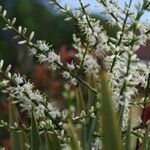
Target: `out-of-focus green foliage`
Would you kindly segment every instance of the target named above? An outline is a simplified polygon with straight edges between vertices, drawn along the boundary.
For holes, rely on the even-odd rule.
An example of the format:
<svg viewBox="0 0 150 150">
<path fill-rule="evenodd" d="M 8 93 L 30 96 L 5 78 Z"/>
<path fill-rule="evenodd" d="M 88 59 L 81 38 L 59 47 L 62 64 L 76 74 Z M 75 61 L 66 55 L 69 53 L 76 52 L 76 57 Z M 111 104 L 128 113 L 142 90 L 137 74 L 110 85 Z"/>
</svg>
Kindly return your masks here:
<svg viewBox="0 0 150 150">
<path fill-rule="evenodd" d="M 102 106 L 100 112 L 101 112 L 102 124 L 102 132 L 103 142 L 104 150 L 124 150 L 122 149 L 121 140 L 121 136 L 119 126 L 117 126 L 117 118 L 116 114 L 113 109 L 112 101 L 111 88 L 109 86 L 108 82 L 107 73 L 103 72 L 102 71 L 100 78 L 101 83 L 102 101 Z M 114 136 L 111 136 L 112 135 Z"/>
</svg>

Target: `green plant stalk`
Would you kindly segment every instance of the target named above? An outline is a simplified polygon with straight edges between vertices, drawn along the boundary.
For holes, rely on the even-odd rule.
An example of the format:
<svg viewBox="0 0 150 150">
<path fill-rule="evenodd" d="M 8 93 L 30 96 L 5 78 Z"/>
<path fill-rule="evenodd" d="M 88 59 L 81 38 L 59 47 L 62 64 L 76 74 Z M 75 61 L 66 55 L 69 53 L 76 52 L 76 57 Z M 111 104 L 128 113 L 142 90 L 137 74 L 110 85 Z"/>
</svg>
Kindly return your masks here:
<svg viewBox="0 0 150 150">
<path fill-rule="evenodd" d="M 83 98 L 83 94 L 80 86 L 78 86 L 75 90 L 76 95 L 77 109 L 77 114 L 80 115 L 82 111 L 85 111 L 86 113 L 85 103 Z M 86 126 L 83 124 L 81 129 L 79 129 L 79 135 L 82 146 L 84 148 L 86 144 L 86 140 L 85 142 L 86 138 Z"/>
<path fill-rule="evenodd" d="M 119 106 L 118 119 L 118 123 L 121 127 L 122 125 L 123 116 L 124 110 L 124 106 L 119 105 L 121 106 Z M 131 60 L 131 55 L 129 52 L 128 57 L 127 68 L 126 75 L 125 73 L 124 77 L 127 77 L 129 73 Z M 121 100 L 124 101 L 123 91 L 124 92 L 126 89 L 127 84 L 126 86 L 126 80 L 124 80 L 122 87 L 120 91 L 120 95 L 122 95 L 123 97 Z"/>
<path fill-rule="evenodd" d="M 120 45 L 123 39 L 125 27 L 129 16 L 129 10 L 127 10 L 125 18 L 123 24 L 122 30 L 122 34 L 121 34 L 117 44 L 118 47 Z M 110 71 L 112 73 L 114 67 L 117 60 L 117 56 L 118 56 L 120 52 L 116 52 L 115 55 L 115 56 L 112 63 Z M 129 9 L 131 7 L 132 1 L 133 0 L 130 0 L 129 5 Z"/>
<path fill-rule="evenodd" d="M 123 149 L 127 150 L 130 150 L 131 148 L 131 124 L 129 119 L 129 121 L 127 131 L 127 133 L 125 139 L 125 148 Z"/>
<path fill-rule="evenodd" d="M 33 110 L 31 113 L 31 150 L 41 150 L 40 146 L 41 148 L 41 141 L 38 128 L 37 125 L 37 123 L 33 113 Z"/>
<path fill-rule="evenodd" d="M 75 128 L 71 122 L 72 121 L 68 120 L 68 125 L 70 136 L 70 142 L 71 150 L 81 150 L 81 149 L 79 145 L 77 134 L 77 132 Z"/>
<path fill-rule="evenodd" d="M 150 129 L 150 125 L 149 123 L 146 129 L 146 133 L 145 133 L 142 146 L 143 150 L 149 150 L 150 148 L 150 139 L 149 135 Z"/>
<path fill-rule="evenodd" d="M 45 139 L 46 143 L 47 150 L 50 150 L 61 149 L 60 146 L 59 140 L 58 139 L 56 135 L 48 133 L 49 132 L 45 132 L 45 137 L 46 141 Z"/>
<path fill-rule="evenodd" d="M 14 130 L 11 130 L 10 133 L 11 142 L 12 150 L 16 150 L 20 149 L 21 150 L 25 150 L 25 145 L 23 144 L 28 143 L 27 141 L 27 137 L 24 131 L 22 132 L 24 133 L 18 133 Z M 16 121 L 17 126 L 19 126 L 18 116 L 19 118 L 17 110 L 15 105 L 11 104 L 11 101 L 9 104 L 9 123 L 11 127 L 11 125 L 13 126 Z"/>
<path fill-rule="evenodd" d="M 79 85 L 78 88 L 77 86 L 75 93 L 76 91 L 76 95 L 77 109 L 77 114 L 80 115 L 81 111 L 86 111 L 85 107 L 85 103 L 83 97 L 82 91 Z"/>
<path fill-rule="evenodd" d="M 112 91 L 110 87 L 109 86 L 108 82 L 107 73 L 104 71 L 102 71 L 100 75 L 101 89 L 101 105 L 102 103 L 100 114 L 102 122 L 101 121 L 102 127 L 102 133 L 103 149 L 106 150 L 121 150 L 123 149 L 121 143 L 121 133 L 120 129 L 117 124 L 117 117 L 115 112 L 114 111 L 112 104 Z"/>
</svg>

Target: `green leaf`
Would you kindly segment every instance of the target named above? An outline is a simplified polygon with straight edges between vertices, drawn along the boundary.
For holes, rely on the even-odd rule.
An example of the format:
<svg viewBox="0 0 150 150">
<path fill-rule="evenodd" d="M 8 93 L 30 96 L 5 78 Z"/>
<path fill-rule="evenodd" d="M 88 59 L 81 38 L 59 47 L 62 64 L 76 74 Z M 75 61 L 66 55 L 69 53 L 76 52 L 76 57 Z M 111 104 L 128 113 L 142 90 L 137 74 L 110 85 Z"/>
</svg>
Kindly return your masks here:
<svg viewBox="0 0 150 150">
<path fill-rule="evenodd" d="M 36 120 L 35 119 L 33 112 L 32 111 L 31 118 L 31 150 L 40 150 L 41 142 L 39 133 Z"/>
<path fill-rule="evenodd" d="M 51 142 L 51 138 L 49 134 L 47 133 L 45 133 L 46 140 L 46 144 L 47 150 L 54 150 L 55 147 L 54 146 L 52 140 Z"/>
<path fill-rule="evenodd" d="M 61 149 L 59 140 L 58 139 L 56 135 L 52 134 L 46 132 L 45 135 L 46 140 L 46 144 L 47 150 L 54 150 L 59 149 L 57 150 Z"/>
<path fill-rule="evenodd" d="M 150 148 L 150 139 L 149 135 L 150 129 L 150 125 L 149 123 L 146 129 L 146 132 L 144 138 L 142 146 L 143 150 L 149 150 Z"/>
<path fill-rule="evenodd" d="M 69 131 L 70 137 L 70 142 L 71 150 L 81 150 L 80 146 L 79 145 L 77 134 L 76 130 L 72 123 L 69 121 L 68 124 Z"/>
<path fill-rule="evenodd" d="M 130 122 L 129 120 L 127 131 L 126 130 L 127 134 L 126 132 L 125 143 L 125 148 L 123 149 L 128 150 L 132 149 L 131 148 L 131 129 Z"/>
<path fill-rule="evenodd" d="M 78 112 L 76 113 L 80 114 L 83 109 L 85 112 L 85 105 L 83 97 L 81 88 L 78 86 L 76 89 L 76 96 L 77 106 L 77 110 Z"/>
<path fill-rule="evenodd" d="M 91 118 L 88 120 L 86 134 L 87 132 L 87 138 L 86 149 L 87 149 L 91 150 L 92 146 L 91 144 L 93 140 L 93 136 L 95 131 L 97 121 L 96 118 Z"/>
<path fill-rule="evenodd" d="M 90 107 L 95 105 L 96 103 L 97 98 L 96 97 L 94 93 L 90 90 L 88 89 L 87 93 L 88 91 L 88 105 L 89 109 Z M 88 77 L 88 81 L 87 79 L 89 85 L 92 87 L 96 86 L 95 85 L 95 82 L 93 82 L 93 78 L 92 77 Z"/>
<path fill-rule="evenodd" d="M 81 112 L 84 111 L 85 111 L 85 103 L 83 97 L 82 91 L 80 86 L 79 85 L 76 89 L 76 94 L 77 108 L 77 113 L 79 116 Z M 83 147 L 84 148 L 86 144 L 86 140 L 85 142 L 86 138 L 86 126 L 83 125 L 81 129 L 79 131 L 79 135 L 81 143 L 81 144 Z"/>
<path fill-rule="evenodd" d="M 25 147 L 25 143 L 28 143 L 27 137 L 26 133 L 22 131 L 21 133 L 17 133 L 14 129 L 13 131 L 10 131 L 10 135 L 11 141 L 12 150 L 16 150 L 21 149 L 19 150 L 23 150 L 27 149 Z M 19 128 L 19 120 L 18 122 L 19 117 L 16 106 L 13 104 L 9 103 L 9 124 L 10 126 L 12 125 L 13 127 L 15 122 Z"/>
<path fill-rule="evenodd" d="M 107 73 L 104 71 L 102 71 L 100 76 L 101 86 L 101 105 L 102 103 L 100 115 L 102 122 L 102 131 L 103 149 L 106 150 L 122 150 L 121 140 L 120 127 L 117 126 L 117 121 L 116 114 L 113 109 L 112 102 L 112 91 L 109 85 L 108 79 L 107 77 Z"/>
</svg>

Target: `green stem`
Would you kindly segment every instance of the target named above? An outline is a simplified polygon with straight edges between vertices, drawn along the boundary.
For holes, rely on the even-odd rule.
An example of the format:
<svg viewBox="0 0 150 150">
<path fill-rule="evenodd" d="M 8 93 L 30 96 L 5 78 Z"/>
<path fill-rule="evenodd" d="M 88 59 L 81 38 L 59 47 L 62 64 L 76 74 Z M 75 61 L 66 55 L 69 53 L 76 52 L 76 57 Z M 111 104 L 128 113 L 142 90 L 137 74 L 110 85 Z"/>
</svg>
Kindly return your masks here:
<svg viewBox="0 0 150 150">
<path fill-rule="evenodd" d="M 122 123 L 122 119 L 124 118 L 122 118 L 124 110 L 124 106 L 121 106 L 120 104 L 119 108 L 118 117 L 118 122 L 121 127 Z M 128 57 L 127 69 L 126 73 L 123 78 L 126 78 L 124 77 L 128 76 L 130 68 L 131 56 L 131 55 L 129 52 Z M 123 95 L 124 90 L 125 92 L 126 86 L 126 80 L 124 80 L 123 85 L 120 91 L 120 95 L 124 96 Z M 125 98 L 120 99 L 123 101 L 124 99 Z"/>
<path fill-rule="evenodd" d="M 125 27 L 127 22 L 127 20 L 129 16 L 129 10 L 127 10 L 125 18 L 123 23 L 122 32 L 121 30 L 122 33 L 121 34 L 118 42 L 117 45 L 118 46 L 121 44 L 124 34 Z M 120 52 L 116 52 L 115 55 L 115 56 L 112 63 L 110 71 L 112 73 L 114 67 L 117 59 L 117 57 L 119 53 Z M 132 1 L 133 0 L 130 0 L 129 5 L 129 9 L 131 7 Z"/>
</svg>

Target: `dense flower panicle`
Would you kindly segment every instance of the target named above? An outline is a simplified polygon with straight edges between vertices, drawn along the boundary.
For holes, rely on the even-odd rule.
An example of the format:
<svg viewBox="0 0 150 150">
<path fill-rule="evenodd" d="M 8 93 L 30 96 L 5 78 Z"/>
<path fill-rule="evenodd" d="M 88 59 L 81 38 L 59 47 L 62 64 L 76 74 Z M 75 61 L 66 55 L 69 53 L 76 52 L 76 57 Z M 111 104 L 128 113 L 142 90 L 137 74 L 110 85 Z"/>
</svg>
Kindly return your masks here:
<svg viewBox="0 0 150 150">
<path fill-rule="evenodd" d="M 91 76 L 92 75 L 96 80 L 99 76 L 99 73 L 100 67 L 97 62 L 96 59 L 93 59 L 95 58 L 89 55 L 86 55 L 85 59 L 84 60 L 83 66 L 85 70 L 85 74 L 89 75 L 87 76 Z"/>
<path fill-rule="evenodd" d="M 124 14 L 122 8 L 121 9 L 118 3 L 118 1 L 114 0 L 113 1 L 109 0 L 97 0 L 98 4 L 104 8 L 103 10 L 108 17 L 109 19 L 110 25 L 114 26 L 118 25 L 116 26 L 120 26 L 120 23 L 124 22 L 123 21 L 122 17 Z"/>
<path fill-rule="evenodd" d="M 76 37 L 76 35 L 73 35 L 74 42 L 73 46 L 78 50 L 78 54 L 77 52 L 76 56 L 80 61 L 81 59 L 81 63 L 83 61 L 82 67 L 83 67 L 85 74 L 87 74 L 87 76 L 91 76 L 95 78 L 93 79 L 97 79 L 99 75 L 100 67 L 98 63 L 97 62 L 96 56 L 95 58 L 91 52 L 91 54 L 87 52 L 84 58 L 85 51 L 86 53 L 86 48 L 83 48 L 81 45 L 81 39 Z"/>
<path fill-rule="evenodd" d="M 124 107 L 123 126 L 123 130 L 127 127 L 128 123 L 128 119 L 126 119 L 130 116 L 128 115 L 129 111 L 130 103 L 134 101 L 134 98 L 132 98 L 138 94 L 138 85 L 140 85 L 144 88 L 146 88 L 148 78 L 149 70 L 149 65 L 145 65 L 147 64 L 141 62 L 136 56 L 135 54 L 131 56 L 130 63 L 130 67 L 128 68 L 127 67 L 129 61 L 128 52 L 127 52 L 117 57 L 117 60 L 114 67 L 112 72 L 110 75 L 111 82 L 113 87 L 114 94 L 113 97 L 114 101 L 114 105 L 117 112 L 119 109 L 119 105 L 123 105 Z M 111 56 L 111 57 L 108 56 L 107 60 L 109 61 L 113 60 L 114 57 Z M 128 70 L 127 72 L 127 68 Z"/>
<path fill-rule="evenodd" d="M 110 50 L 108 44 L 107 46 L 108 38 L 99 20 L 95 20 L 95 19 L 89 17 L 90 23 L 91 23 L 91 27 L 89 27 L 89 24 L 87 20 L 86 16 L 84 16 L 80 19 L 82 20 L 79 20 L 79 25 L 80 25 L 82 30 L 86 35 L 89 42 L 91 46 L 95 46 L 96 44 L 96 54 L 99 55 L 104 52 L 105 53 Z"/>
</svg>

